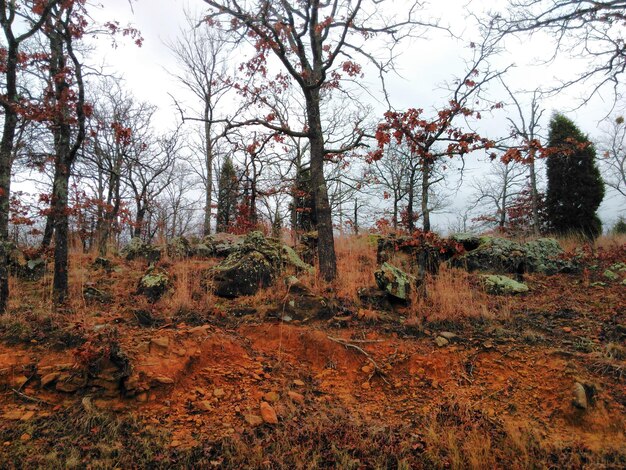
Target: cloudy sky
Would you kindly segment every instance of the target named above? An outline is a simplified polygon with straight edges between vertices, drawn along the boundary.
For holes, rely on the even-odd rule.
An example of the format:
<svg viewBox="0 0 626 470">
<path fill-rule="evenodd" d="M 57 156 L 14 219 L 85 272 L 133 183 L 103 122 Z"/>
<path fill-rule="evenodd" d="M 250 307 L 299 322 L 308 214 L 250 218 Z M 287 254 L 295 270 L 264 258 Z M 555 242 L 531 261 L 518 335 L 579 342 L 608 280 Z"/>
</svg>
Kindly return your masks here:
<svg viewBox="0 0 626 470">
<path fill-rule="evenodd" d="M 199 13 L 205 10 L 202 0 L 136 0 L 130 5 L 128 0 L 106 0 L 106 5 L 93 16 L 100 21 L 116 20 L 123 24 L 131 23 L 141 31 L 145 41 L 142 48 L 121 41 L 116 49 L 111 48 L 109 39 L 101 41 L 92 60 L 105 63 L 110 71 L 114 71 L 124 77 L 127 85 L 139 99 L 151 102 L 159 107 L 157 123 L 162 128 L 174 127 L 178 117 L 169 94 L 178 94 L 180 87 L 169 73 L 176 70 L 176 64 L 165 44 L 174 39 L 185 26 L 184 9 Z M 425 15 L 438 18 L 461 39 L 454 39 L 443 33 L 430 33 L 428 38 L 406 43 L 398 63 L 399 76 L 389 77 L 389 87 L 393 105 L 398 109 L 413 107 L 431 109 L 442 103 L 446 93 L 441 89 L 444 82 L 464 72 L 464 59 L 470 58 L 469 42 L 479 40 L 474 24 L 467 14 L 468 0 L 435 1 Z M 538 33 L 534 38 L 509 39 L 505 45 L 506 49 L 496 61 L 495 67 L 514 66 L 506 77 L 507 84 L 514 90 L 529 90 L 554 84 L 558 78 L 567 78 L 585 67 L 584 59 L 560 58 L 548 64 L 544 61 L 550 50 L 550 39 Z M 570 90 L 544 102 L 546 126 L 551 113 L 556 110 L 564 112 L 594 139 L 600 137 L 601 121 L 611 109 L 612 96 L 597 96 L 586 106 L 576 109 L 585 91 L 584 87 Z M 506 110 L 485 116 L 479 130 L 489 137 L 496 138 L 507 133 Z M 454 213 L 465 206 L 470 190 L 467 185 L 457 194 L 448 213 L 435 218 L 435 225 L 444 229 L 455 217 Z M 611 224 L 623 208 L 618 198 L 609 193 L 599 212 L 606 224 Z M 469 162 L 464 178 L 468 181 L 484 172 L 485 166 L 476 158 Z M 503 4 L 503 1 L 474 1 L 468 5 L 475 12 L 480 13 Z M 365 76 L 375 97 L 380 87 L 375 76 Z M 506 94 L 495 86 L 490 92 L 494 98 L 506 101 Z M 371 100 L 377 110 L 384 111 L 384 104 Z M 392 3 L 401 8 L 402 0 Z"/>
</svg>

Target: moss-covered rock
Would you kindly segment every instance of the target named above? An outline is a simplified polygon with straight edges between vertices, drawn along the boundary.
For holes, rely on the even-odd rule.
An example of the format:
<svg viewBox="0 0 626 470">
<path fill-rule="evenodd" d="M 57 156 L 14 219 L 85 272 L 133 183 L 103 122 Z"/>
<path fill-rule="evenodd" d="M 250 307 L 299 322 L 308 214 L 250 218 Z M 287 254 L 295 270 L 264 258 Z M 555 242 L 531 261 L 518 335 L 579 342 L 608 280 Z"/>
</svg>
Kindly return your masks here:
<svg viewBox="0 0 626 470">
<path fill-rule="evenodd" d="M 547 238 L 539 239 L 524 243 L 519 243 L 508 239 L 493 237 L 481 237 L 477 248 L 469 251 L 464 255 L 455 260 L 453 264 L 460 267 L 464 267 L 470 271 L 486 271 L 522 274 L 528 272 L 536 272 L 550 275 L 565 272 L 574 272 L 579 268 L 576 264 L 562 258 L 564 252 L 556 240 Z"/>
<path fill-rule="evenodd" d="M 163 270 L 156 268 L 150 268 L 147 272 L 139 281 L 138 292 L 146 296 L 150 301 L 154 302 L 163 296 L 170 286 L 170 278 L 168 273 Z"/>
<path fill-rule="evenodd" d="M 181 236 L 173 238 L 169 241 L 166 247 L 167 254 L 170 258 L 179 259 L 184 259 L 189 257 L 193 255 L 194 251 L 190 242 L 186 237 Z"/>
<path fill-rule="evenodd" d="M 281 244 L 278 240 L 267 238 L 260 232 L 256 231 L 248 234 L 244 237 L 242 243 L 234 248 L 229 256 L 211 271 L 213 278 L 213 284 L 216 294 L 225 297 L 236 297 L 244 295 L 252 295 L 262 288 L 270 286 L 287 265 L 293 266 L 297 269 L 311 272 L 313 268 L 302 261 L 294 250 Z"/>
<path fill-rule="evenodd" d="M 526 285 L 508 277 L 499 275 L 487 275 L 482 277 L 482 281 L 484 285 L 486 292 L 490 294 L 501 295 L 510 295 L 526 293 L 530 290 Z"/>
<path fill-rule="evenodd" d="M 417 286 L 417 279 L 413 276 L 386 262 L 374 274 L 376 282 L 379 288 L 394 298 L 404 301 L 408 301 L 411 290 Z"/>
<path fill-rule="evenodd" d="M 134 238 L 122 249 L 121 254 L 126 260 L 130 261 L 138 259 L 143 259 L 150 263 L 155 263 L 161 259 L 162 251 L 161 247 L 158 247 L 144 242 L 139 238 Z"/>
</svg>

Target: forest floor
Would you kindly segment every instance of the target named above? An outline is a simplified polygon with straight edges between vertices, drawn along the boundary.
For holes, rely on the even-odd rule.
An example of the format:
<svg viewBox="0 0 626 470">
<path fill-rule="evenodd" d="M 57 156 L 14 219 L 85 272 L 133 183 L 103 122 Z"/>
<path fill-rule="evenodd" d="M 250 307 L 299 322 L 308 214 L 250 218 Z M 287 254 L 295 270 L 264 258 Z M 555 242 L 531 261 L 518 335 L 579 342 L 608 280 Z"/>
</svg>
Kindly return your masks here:
<svg viewBox="0 0 626 470">
<path fill-rule="evenodd" d="M 134 291 L 146 265 L 116 260 L 120 269 L 109 273 L 91 269 L 94 256 L 74 254 L 72 261 L 72 287 L 78 294 L 66 312 L 53 312 L 49 305 L 49 275 L 36 283 L 12 280 L 11 312 L 0 318 L 0 468 L 619 468 L 626 468 L 626 286 L 602 278 L 603 267 L 574 275 L 526 275 L 530 293 L 513 297 L 488 296 L 480 291 L 475 275 L 453 270 L 444 271 L 448 287 L 431 282 L 430 297 L 440 300 L 383 313 L 359 308 L 352 297 L 341 297 L 347 286 L 317 286 L 327 295 L 334 291 L 342 308 L 332 319 L 303 322 L 277 320 L 264 312 L 281 303 L 282 289 L 230 301 L 196 293 L 198 273 L 215 263 L 211 260 L 170 261 L 166 266 L 177 278 L 176 292 L 152 305 Z M 106 302 L 90 302 L 84 297 L 85 285 L 107 286 L 113 298 Z M 374 256 L 364 245 L 358 255 L 365 267 Z M 340 246 L 340 258 L 357 254 Z M 339 283 L 356 282 L 347 274 Z M 372 272 L 363 267 L 365 280 Z M 457 304 L 444 305 L 446 297 Z"/>
</svg>

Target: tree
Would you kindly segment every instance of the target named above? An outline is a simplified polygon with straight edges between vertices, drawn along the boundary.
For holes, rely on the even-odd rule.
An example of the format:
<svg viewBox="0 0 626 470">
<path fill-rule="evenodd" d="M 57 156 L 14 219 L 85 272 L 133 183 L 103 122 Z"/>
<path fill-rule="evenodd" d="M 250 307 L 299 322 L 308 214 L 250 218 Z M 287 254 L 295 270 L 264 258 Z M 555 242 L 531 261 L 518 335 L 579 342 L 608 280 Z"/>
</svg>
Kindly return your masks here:
<svg viewBox="0 0 626 470">
<path fill-rule="evenodd" d="M 442 160 L 446 157 L 462 157 L 479 149 L 490 149 L 496 147 L 494 142 L 458 124 L 459 120 L 481 119 L 481 112 L 474 109 L 474 105 L 481 102 L 481 92 L 489 82 L 500 77 L 505 72 L 491 70 L 488 60 L 497 50 L 496 43 L 488 36 L 481 45 L 471 44 L 474 54 L 463 76 L 454 82 L 447 105 L 438 110 L 433 116 L 425 116 L 424 109 L 410 108 L 403 112 L 388 110 L 384 115 L 384 121 L 379 124 L 375 135 L 378 145 L 370 158 L 374 161 L 384 157 L 384 149 L 393 143 L 405 146 L 408 152 L 409 163 L 408 200 L 406 215 L 408 230 L 412 232 L 415 228 L 415 185 L 419 182 L 419 197 L 424 232 L 431 231 L 430 215 L 432 206 L 430 199 L 434 185 L 442 181 L 444 177 L 440 170 L 446 167 Z M 497 104 L 490 107 L 495 108 L 502 106 Z"/>
<path fill-rule="evenodd" d="M 0 50 L 1 71 L 4 79 L 4 89 L 0 97 L 0 104 L 4 113 L 4 121 L 0 146 L 0 313 L 5 312 L 9 294 L 8 271 L 8 239 L 9 209 L 11 194 L 11 175 L 16 132 L 20 115 L 24 115 L 28 107 L 28 102 L 20 92 L 18 77 L 19 69 L 30 60 L 29 54 L 22 54 L 21 47 L 24 42 L 42 30 L 50 15 L 53 7 L 57 5 L 60 1 L 52 0 L 46 2 L 36 1 L 25 1 L 18 5 L 15 1 L 0 0 L 0 25 L 3 31 L 5 44 Z"/>
<path fill-rule="evenodd" d="M 604 185 L 595 161 L 596 152 L 593 145 L 571 120 L 561 114 L 555 114 L 550 121 L 548 146 L 546 150 L 547 158 L 547 176 L 546 211 L 550 227 L 558 234 L 579 233 L 590 238 L 595 238 L 601 234 L 602 228 L 601 222 L 596 212 L 604 197 Z"/>
<path fill-rule="evenodd" d="M 503 35 L 544 31 L 553 36 L 556 43 L 556 52 L 565 52 L 576 58 L 583 57 L 589 61 L 589 67 L 581 74 L 564 82 L 563 87 L 592 81 L 593 86 L 588 88 L 587 97 L 591 97 L 605 85 L 610 84 L 617 96 L 622 74 L 626 69 L 626 51 L 624 47 L 623 26 L 626 15 L 626 0 L 509 0 L 506 11 L 492 13 L 490 23 Z"/>
<path fill-rule="evenodd" d="M 205 211 L 203 227 L 204 236 L 211 232 L 211 217 L 213 182 L 213 162 L 223 131 L 224 118 L 217 113 L 220 103 L 232 88 L 226 76 L 226 64 L 232 49 L 224 32 L 215 28 L 211 29 L 205 24 L 187 14 L 187 29 L 177 41 L 168 46 L 182 70 L 176 77 L 199 101 L 201 108 L 197 115 L 187 116 L 181 111 L 183 121 L 194 120 L 202 122 L 202 139 L 201 152 L 203 156 L 199 174 L 205 188 Z"/>
<path fill-rule="evenodd" d="M 541 226 L 540 213 L 540 199 L 537 180 L 537 160 L 541 155 L 541 145 L 538 134 L 540 130 L 540 123 L 544 110 L 540 108 L 539 98 L 540 94 L 539 89 L 533 92 L 528 115 L 524 113 L 523 107 L 514 92 L 502 81 L 503 86 L 509 95 L 515 107 L 517 118 L 508 117 L 511 129 L 511 137 L 518 144 L 510 147 L 503 157 L 504 164 L 512 162 L 520 162 L 528 166 L 530 197 L 532 216 L 532 224 L 535 235 L 539 235 Z"/>
<path fill-rule="evenodd" d="M 622 197 L 626 198 L 626 126 L 623 116 L 618 116 L 611 121 L 600 144 L 601 155 L 600 159 L 601 169 L 603 173 L 605 183 L 611 188 L 619 193 Z"/>
<path fill-rule="evenodd" d="M 226 156 L 222 165 L 219 176 L 217 208 L 217 232 L 228 232 L 234 223 L 236 216 L 236 210 L 238 205 L 239 193 L 239 182 L 234 165 L 230 156 Z"/>
<path fill-rule="evenodd" d="M 489 172 L 475 179 L 473 183 L 475 201 L 472 208 L 480 207 L 481 215 L 475 220 L 489 227 L 495 227 L 503 233 L 507 228 L 507 219 L 510 214 L 510 209 L 524 186 L 525 180 L 525 170 L 520 163 L 514 161 L 505 163 L 495 160 L 491 162 Z"/>
<path fill-rule="evenodd" d="M 329 148 L 326 141 L 322 115 L 322 103 L 332 96 L 332 90 L 338 88 L 343 78 L 361 76 L 361 66 L 353 60 L 355 56 L 375 60 L 375 55 L 367 50 L 373 38 L 386 36 L 391 44 L 386 51 L 393 57 L 394 46 L 417 25 L 432 26 L 415 20 L 414 15 L 421 2 L 412 2 L 406 7 L 407 17 L 398 21 L 385 15 L 390 11 L 382 6 L 391 2 L 338 0 L 332 2 L 284 0 L 280 2 L 261 0 L 240 2 L 235 0 L 203 0 L 212 8 L 207 17 L 209 21 L 216 23 L 222 18 L 244 38 L 248 38 L 255 48 L 255 56 L 242 66 L 248 75 L 261 79 L 267 77 L 269 55 L 274 56 L 285 72 L 277 75 L 274 80 L 266 80 L 264 85 L 245 86 L 245 90 L 259 96 L 263 94 L 263 89 L 294 86 L 298 88 L 306 106 L 306 127 L 299 131 L 274 122 L 274 113 L 250 120 L 246 123 L 261 125 L 280 133 L 308 139 L 310 146 L 310 170 L 317 218 L 319 274 L 328 281 L 335 279 L 337 270 L 331 210 L 324 172 L 324 163 L 329 156 L 352 150 L 361 145 L 363 134 L 358 128 L 335 148 Z M 393 60 L 375 62 L 381 74 L 393 65 Z"/>
</svg>

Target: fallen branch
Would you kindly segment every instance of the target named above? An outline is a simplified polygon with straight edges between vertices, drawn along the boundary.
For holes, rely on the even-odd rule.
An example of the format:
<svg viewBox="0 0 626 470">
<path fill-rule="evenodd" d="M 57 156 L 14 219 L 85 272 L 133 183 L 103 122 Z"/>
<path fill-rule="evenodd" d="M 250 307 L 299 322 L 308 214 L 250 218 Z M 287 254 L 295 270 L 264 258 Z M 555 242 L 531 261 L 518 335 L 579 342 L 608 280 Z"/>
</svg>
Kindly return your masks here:
<svg viewBox="0 0 626 470">
<path fill-rule="evenodd" d="M 28 401 L 39 404 L 44 404 L 52 407 L 52 403 L 47 402 L 47 401 L 32 397 L 16 389 L 11 389 L 12 391 L 13 392 L 21 398 Z"/>
<path fill-rule="evenodd" d="M 329 336 L 327 336 L 328 339 L 341 345 L 347 348 L 351 348 L 364 355 L 373 366 L 374 367 L 374 371 L 368 379 L 368 381 L 377 373 L 379 374 L 385 383 L 389 384 L 384 377 L 385 373 L 377 364 L 371 356 L 371 355 L 364 350 L 360 347 L 352 343 L 342 339 Z M 353 341 L 356 342 L 362 342 L 366 340 L 362 340 L 360 341 Z"/>
</svg>

